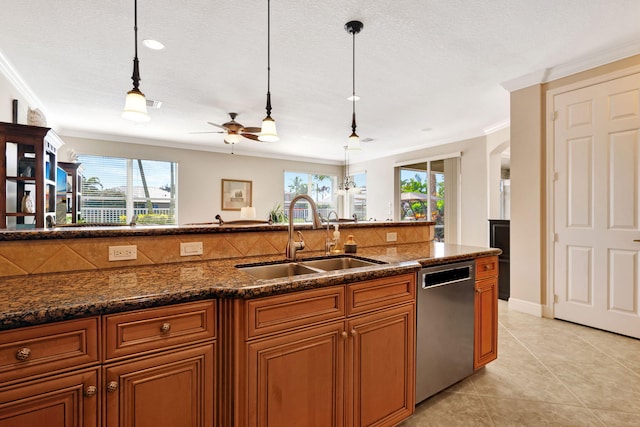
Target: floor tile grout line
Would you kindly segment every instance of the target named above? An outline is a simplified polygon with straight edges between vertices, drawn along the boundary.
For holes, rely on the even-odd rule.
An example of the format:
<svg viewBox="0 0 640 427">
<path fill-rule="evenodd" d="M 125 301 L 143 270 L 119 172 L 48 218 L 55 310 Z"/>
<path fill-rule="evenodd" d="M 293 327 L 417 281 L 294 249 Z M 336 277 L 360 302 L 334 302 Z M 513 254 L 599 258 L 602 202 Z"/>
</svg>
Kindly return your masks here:
<svg viewBox="0 0 640 427">
<path fill-rule="evenodd" d="M 530 353 L 533 358 L 550 374 L 581 404 L 583 408 L 587 409 L 592 415 L 596 419 L 603 425 L 606 426 L 606 425 L 594 411 L 593 409 L 586 405 L 584 401 L 562 380 L 534 353 L 531 350 L 528 346 L 515 335 L 512 331 L 499 321 L 499 322 L 505 329 L 526 351 Z M 568 331 L 574 335 L 579 336 L 572 331 Z M 563 405 L 566 406 L 571 406 L 569 405 Z"/>
</svg>

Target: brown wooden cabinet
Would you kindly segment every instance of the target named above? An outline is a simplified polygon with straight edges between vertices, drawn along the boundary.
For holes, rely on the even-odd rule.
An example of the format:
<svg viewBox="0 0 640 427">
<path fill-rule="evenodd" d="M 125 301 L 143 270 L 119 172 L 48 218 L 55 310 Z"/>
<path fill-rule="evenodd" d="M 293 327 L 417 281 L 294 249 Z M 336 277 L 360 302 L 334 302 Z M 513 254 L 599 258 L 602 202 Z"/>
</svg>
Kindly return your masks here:
<svg viewBox="0 0 640 427">
<path fill-rule="evenodd" d="M 0 332 L 0 427 L 31 426 L 69 427 L 90 426 L 154 427 L 159 425 L 210 427 L 215 425 L 216 406 L 216 324 L 216 301 L 202 301 L 61 322 Z"/>
<path fill-rule="evenodd" d="M 20 229 L 25 228 L 43 228 L 48 222 L 55 223 L 57 155 L 57 149 L 62 143 L 49 128 L 7 123 L 0 123 L 0 228 Z M 33 200 L 33 209 L 25 209 L 23 205 L 23 199 L 28 194 Z"/>
<path fill-rule="evenodd" d="M 141 427 L 165 425 L 176 427 L 208 427 L 214 425 L 215 410 L 216 316 L 216 303 L 210 300 L 103 316 L 104 362 L 103 369 L 103 427 Z"/>
<path fill-rule="evenodd" d="M 476 259 L 475 308 L 474 355 L 474 369 L 478 369 L 497 358 L 498 344 L 498 257 L 484 257 Z"/>
<path fill-rule="evenodd" d="M 65 172 L 67 176 L 65 188 L 66 192 L 66 216 L 70 216 L 69 221 L 65 221 L 63 222 L 77 223 L 81 221 L 82 187 L 82 168 L 80 163 L 64 162 L 58 162 L 58 166 Z M 56 213 L 58 218 L 56 222 L 57 224 L 61 223 L 56 206 Z"/>
<path fill-rule="evenodd" d="M 99 412 L 98 408 L 100 395 L 98 367 L 99 361 L 99 317 L 88 318 L 5 331 L 0 333 L 0 427 L 27 426 L 49 426 L 54 427 L 99 426 Z"/>
<path fill-rule="evenodd" d="M 175 351 L 167 352 L 108 365 L 103 368 L 104 399 L 103 427 L 155 427 L 159 426 L 186 427 L 210 427 L 214 425 L 215 345 L 210 343 Z"/>
<path fill-rule="evenodd" d="M 225 318 L 247 319 L 246 323 L 239 321 L 228 330 L 240 335 L 229 339 L 237 343 L 236 351 L 226 355 L 229 361 L 240 361 L 233 372 L 234 384 L 228 391 L 230 396 L 242 396 L 246 386 L 246 404 L 226 398 L 227 410 L 236 414 L 220 421 L 223 425 L 250 426 L 315 425 L 330 426 L 393 425 L 410 416 L 414 410 L 415 296 L 415 275 L 407 274 L 340 286 L 304 291 L 230 304 Z"/>
<path fill-rule="evenodd" d="M 99 412 L 98 408 L 100 395 L 97 367 L 92 369 L 59 375 L 0 388 L 0 427 L 33 426 L 62 427 L 99 427 Z"/>
</svg>

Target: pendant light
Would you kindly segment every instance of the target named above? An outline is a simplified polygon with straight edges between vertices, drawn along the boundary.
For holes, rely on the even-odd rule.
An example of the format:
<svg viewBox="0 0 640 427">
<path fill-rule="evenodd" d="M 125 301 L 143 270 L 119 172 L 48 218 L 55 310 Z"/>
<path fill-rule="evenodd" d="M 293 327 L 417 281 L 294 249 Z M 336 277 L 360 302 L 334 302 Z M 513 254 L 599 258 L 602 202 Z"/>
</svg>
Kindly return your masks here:
<svg viewBox="0 0 640 427">
<path fill-rule="evenodd" d="M 356 186 L 355 182 L 354 182 L 349 173 L 349 165 L 348 152 L 350 149 L 348 145 L 344 147 L 345 155 L 345 172 L 343 180 L 339 185 L 339 194 L 343 195 L 348 193 L 347 192 L 351 189 L 355 188 Z"/>
<path fill-rule="evenodd" d="M 268 6 L 268 23 L 267 28 L 268 38 L 268 47 L 267 51 L 268 63 L 267 69 L 268 73 L 267 86 L 267 94 L 266 109 L 267 115 L 263 120 L 260 135 L 259 133 L 258 140 L 266 142 L 274 142 L 279 140 L 277 133 L 275 121 L 271 118 L 271 105 L 270 82 L 270 0 L 267 0 Z"/>
<path fill-rule="evenodd" d="M 133 84 L 133 89 L 128 92 L 126 97 L 124 109 L 122 113 L 122 117 L 128 120 L 139 122 L 146 122 L 150 121 L 150 116 L 148 115 L 145 96 L 139 89 L 140 76 L 139 71 L 138 50 L 137 27 L 137 0 L 134 0 L 134 27 L 135 49 L 135 55 L 133 61 L 133 72 L 132 76 Z"/>
<path fill-rule="evenodd" d="M 352 122 L 351 124 L 352 132 L 348 139 L 347 150 L 359 150 L 361 149 L 359 137 L 356 132 L 356 119 L 355 104 L 357 99 L 360 99 L 356 96 L 355 89 L 355 35 L 361 31 L 363 27 L 363 23 L 359 21 L 350 21 L 345 24 L 345 30 L 353 36 L 352 65 L 352 96 L 349 98 L 352 102 Z"/>
</svg>

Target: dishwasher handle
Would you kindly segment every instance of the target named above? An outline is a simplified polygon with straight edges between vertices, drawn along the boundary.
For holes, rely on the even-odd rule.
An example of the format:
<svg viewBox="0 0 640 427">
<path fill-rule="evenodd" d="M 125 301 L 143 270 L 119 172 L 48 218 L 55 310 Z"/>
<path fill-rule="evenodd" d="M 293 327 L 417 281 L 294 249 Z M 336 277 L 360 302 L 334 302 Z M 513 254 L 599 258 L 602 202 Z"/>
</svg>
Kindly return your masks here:
<svg viewBox="0 0 640 427">
<path fill-rule="evenodd" d="M 424 269 L 421 275 L 421 285 L 424 290 L 431 287 L 449 285 L 464 281 L 475 280 L 475 277 L 472 264 L 465 264 L 467 265 L 451 266 L 448 268 L 441 268 L 436 270 Z"/>
</svg>

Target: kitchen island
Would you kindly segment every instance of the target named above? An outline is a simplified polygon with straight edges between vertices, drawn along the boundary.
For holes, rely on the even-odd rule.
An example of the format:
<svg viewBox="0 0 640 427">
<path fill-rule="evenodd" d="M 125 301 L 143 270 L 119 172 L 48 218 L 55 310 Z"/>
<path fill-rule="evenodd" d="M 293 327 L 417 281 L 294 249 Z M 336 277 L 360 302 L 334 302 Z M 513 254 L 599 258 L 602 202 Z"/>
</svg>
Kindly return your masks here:
<svg viewBox="0 0 640 427">
<path fill-rule="evenodd" d="M 83 419 L 85 425 L 137 425 L 136 416 L 154 420 L 154 408 L 170 407 L 191 425 L 282 425 L 283 419 L 294 421 L 299 417 L 316 417 L 320 421 L 330 419 L 334 425 L 369 425 L 379 415 L 378 425 L 392 425 L 412 414 L 414 402 L 415 274 L 423 266 L 460 260 L 493 257 L 499 250 L 424 242 L 358 248 L 357 256 L 385 263 L 362 267 L 265 280 L 259 280 L 235 267 L 239 264 L 282 261 L 281 254 L 45 274 L 0 278 L 0 356 L 0 415 L 32 421 L 45 413 L 39 396 L 59 396 L 62 406 Z M 309 250 L 304 257 L 323 255 Z M 390 409 L 389 413 L 380 415 L 381 409 Z M 155 409 L 156 416 L 167 411 Z"/>
</svg>

